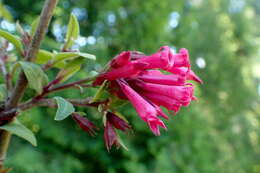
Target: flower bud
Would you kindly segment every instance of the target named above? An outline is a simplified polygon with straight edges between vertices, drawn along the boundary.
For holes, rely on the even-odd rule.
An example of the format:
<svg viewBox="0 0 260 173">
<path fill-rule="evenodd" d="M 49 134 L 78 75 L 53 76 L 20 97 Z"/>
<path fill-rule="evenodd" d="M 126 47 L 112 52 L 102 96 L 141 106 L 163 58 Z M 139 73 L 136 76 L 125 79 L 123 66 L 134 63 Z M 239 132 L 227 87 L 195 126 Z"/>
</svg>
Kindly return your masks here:
<svg viewBox="0 0 260 173">
<path fill-rule="evenodd" d="M 116 115 L 110 112 L 108 112 L 106 116 L 107 116 L 107 119 L 109 122 L 110 123 L 116 128 L 120 130 L 125 131 L 129 130 L 131 128 L 129 124 L 124 120 Z"/>
<path fill-rule="evenodd" d="M 72 117 L 79 126 L 82 129 L 90 135 L 93 136 L 96 134 L 95 129 L 98 129 L 92 122 L 87 119 L 87 118 L 75 113 L 74 114 L 73 112 Z"/>
</svg>

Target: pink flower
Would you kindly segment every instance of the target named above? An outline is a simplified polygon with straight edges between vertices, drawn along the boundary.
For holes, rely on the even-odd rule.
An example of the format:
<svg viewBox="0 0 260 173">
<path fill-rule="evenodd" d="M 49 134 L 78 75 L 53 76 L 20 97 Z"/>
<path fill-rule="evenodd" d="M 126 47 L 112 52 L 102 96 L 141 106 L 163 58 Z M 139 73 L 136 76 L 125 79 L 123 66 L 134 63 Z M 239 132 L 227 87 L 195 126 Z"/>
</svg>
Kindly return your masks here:
<svg viewBox="0 0 260 173">
<path fill-rule="evenodd" d="M 184 75 L 186 78 L 186 80 L 192 80 L 197 82 L 201 84 L 204 82 L 190 69 L 186 67 L 172 67 L 174 68 L 167 70 L 170 72 L 175 74 Z"/>
<path fill-rule="evenodd" d="M 140 58 L 136 60 L 136 61 L 144 63 L 147 63 L 146 69 L 152 69 L 159 68 L 163 69 L 166 68 L 166 69 L 171 67 L 173 64 L 173 60 L 172 62 L 170 48 L 168 47 L 162 47 L 158 52 L 149 56 L 143 56 L 143 58 Z"/>
<path fill-rule="evenodd" d="M 173 85 L 155 84 L 151 83 L 143 82 L 136 81 L 136 84 L 142 89 L 148 92 L 150 92 L 167 96 L 176 100 L 183 102 L 190 101 L 192 97 L 193 93 L 193 86 L 191 85 L 184 86 L 186 85 L 181 86 Z"/>
<path fill-rule="evenodd" d="M 126 51 L 121 53 L 113 59 L 110 64 L 111 67 L 113 68 L 117 68 L 125 65 L 129 63 L 130 63 L 131 57 L 131 53 L 130 51 Z"/>
<path fill-rule="evenodd" d="M 173 74 L 168 75 L 162 74 L 156 74 L 152 75 L 146 74 L 140 74 L 142 75 L 138 75 L 138 79 L 141 79 L 142 81 L 156 84 L 171 85 L 184 85 L 185 81 L 186 80 L 185 75 Z"/>
<path fill-rule="evenodd" d="M 128 85 L 123 82 L 118 80 L 118 83 L 120 87 L 128 99 L 132 104 L 143 121 L 147 122 L 150 128 L 155 135 L 160 135 L 159 126 L 166 128 L 166 127 L 164 124 L 157 116 L 159 114 L 157 109 L 152 105 L 149 103 L 141 96 L 136 92 Z"/>
<path fill-rule="evenodd" d="M 78 114 L 74 113 L 73 112 L 72 117 L 79 126 L 82 129 L 88 133 L 89 135 L 94 136 L 96 134 L 95 129 L 98 129 L 93 123 L 86 118 Z"/>
<path fill-rule="evenodd" d="M 174 60 L 174 67 L 190 67 L 190 62 L 189 57 L 188 50 L 184 48 L 180 49 L 179 53 L 174 55 L 172 55 Z"/>
<path fill-rule="evenodd" d="M 168 117 L 159 106 L 162 106 L 177 113 L 182 106 L 188 106 L 192 100 L 196 100 L 194 93 L 194 85 L 186 81 L 188 80 L 192 80 L 202 84 L 202 81 L 191 69 L 189 54 L 187 49 L 182 48 L 179 52 L 174 54 L 168 46 L 163 46 L 155 53 L 151 55 L 147 55 L 134 51 L 126 51 L 121 53 L 111 61 L 109 69 L 98 77 L 94 83 L 94 85 L 100 85 L 105 80 L 110 81 L 110 92 L 120 98 L 129 100 L 142 120 L 146 122 L 155 135 L 160 135 L 159 127 L 167 129 L 160 117 L 168 119 Z M 114 119 L 112 123 L 111 119 L 110 122 L 115 127 L 121 123 L 121 120 Z"/>
<path fill-rule="evenodd" d="M 178 112 L 180 108 L 182 105 L 182 103 L 178 101 L 167 96 L 165 96 L 153 93 L 143 92 L 142 91 L 142 95 L 148 99 L 155 104 L 159 106 L 163 106 L 169 110 L 173 110 L 174 112 Z"/>
<path fill-rule="evenodd" d="M 102 84 L 103 81 L 106 80 L 112 81 L 117 79 L 120 78 L 125 78 L 135 76 L 139 74 L 144 68 L 147 64 L 142 62 L 138 62 L 132 61 L 134 62 L 130 62 L 121 67 L 112 69 L 112 70 L 100 75 L 96 80 L 94 83 L 94 85 L 98 85 Z"/>
</svg>

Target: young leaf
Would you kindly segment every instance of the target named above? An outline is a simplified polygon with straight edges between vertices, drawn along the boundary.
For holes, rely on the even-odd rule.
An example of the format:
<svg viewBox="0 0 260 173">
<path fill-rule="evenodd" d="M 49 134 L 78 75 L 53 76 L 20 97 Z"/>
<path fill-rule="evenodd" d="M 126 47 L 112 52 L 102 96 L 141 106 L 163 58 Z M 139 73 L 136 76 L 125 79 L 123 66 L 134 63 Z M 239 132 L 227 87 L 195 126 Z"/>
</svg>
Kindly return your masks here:
<svg viewBox="0 0 260 173">
<path fill-rule="evenodd" d="M 30 35 L 33 36 L 36 31 L 37 27 L 39 23 L 39 17 L 38 17 L 32 22 L 31 26 Z"/>
<path fill-rule="evenodd" d="M 18 51 L 22 54 L 23 52 L 23 47 L 21 42 L 19 38 L 19 37 L 16 36 L 5 31 L 0 29 L 0 37 L 3 37 L 4 38 L 15 46 Z"/>
<path fill-rule="evenodd" d="M 25 32 L 21 25 L 20 24 L 18 20 L 16 23 L 16 30 L 21 36 L 25 34 Z"/>
<path fill-rule="evenodd" d="M 20 123 L 18 119 L 13 119 L 15 120 L 5 125 L 1 126 L 0 125 L 0 129 L 1 129 L 11 132 L 11 133 L 16 135 L 26 140 L 32 144 L 33 146 L 37 146 L 37 142 L 35 137 L 31 130 L 30 130 L 24 126 L 24 125 Z"/>
<path fill-rule="evenodd" d="M 54 56 L 53 53 L 50 52 L 45 50 L 40 49 L 37 54 L 35 62 L 39 64 L 45 64 L 49 61 L 53 59 Z"/>
<path fill-rule="evenodd" d="M 61 53 L 57 53 L 54 57 L 54 63 L 65 60 L 71 60 L 77 58 L 77 57 L 81 57 L 94 60 L 96 59 L 95 55 L 90 54 L 86 53 L 76 52 L 59 52 Z"/>
<path fill-rule="evenodd" d="M 63 82 L 70 78 L 72 76 L 78 71 L 80 70 L 82 63 L 83 65 L 84 59 L 80 58 L 77 59 L 73 60 L 67 64 L 66 65 L 58 74 L 56 78 L 60 78 L 62 79 L 61 82 Z"/>
<path fill-rule="evenodd" d="M 29 84 L 29 87 L 35 90 L 39 95 L 42 91 L 43 86 L 45 86 L 48 82 L 48 78 L 46 74 L 45 74 L 41 68 L 41 67 L 36 64 L 30 62 L 26 62 L 20 61 L 19 63 L 21 66 L 24 72 Z"/>
<path fill-rule="evenodd" d="M 77 19 L 75 15 L 71 14 L 69 22 L 67 31 L 66 35 L 64 48 L 65 50 L 70 48 L 74 43 L 74 41 L 78 38 L 80 30 L 79 32 L 79 24 Z"/>
<path fill-rule="evenodd" d="M 93 103 L 94 102 L 98 101 L 104 92 L 107 85 L 105 84 L 107 84 L 107 80 L 105 80 L 99 88 L 97 92 L 95 94 L 91 102 Z"/>
<path fill-rule="evenodd" d="M 60 121 L 60 120 L 64 120 L 66 118 L 72 113 L 75 111 L 75 110 L 72 104 L 61 97 L 57 97 L 59 96 L 53 98 L 56 100 L 58 107 L 58 109 L 55 116 L 55 120 Z"/>
</svg>

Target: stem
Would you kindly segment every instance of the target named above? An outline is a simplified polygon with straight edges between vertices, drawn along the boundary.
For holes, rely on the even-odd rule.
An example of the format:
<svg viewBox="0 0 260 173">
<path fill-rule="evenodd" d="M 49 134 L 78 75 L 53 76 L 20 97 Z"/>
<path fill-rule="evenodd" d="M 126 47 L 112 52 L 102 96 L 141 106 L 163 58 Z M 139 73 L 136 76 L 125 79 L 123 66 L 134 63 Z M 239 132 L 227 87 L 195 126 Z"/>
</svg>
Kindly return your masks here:
<svg viewBox="0 0 260 173">
<path fill-rule="evenodd" d="M 68 88 L 75 87 L 77 85 L 83 84 L 84 83 L 89 82 L 95 79 L 97 77 L 96 76 L 87 78 L 74 82 L 73 82 L 63 85 L 56 87 L 53 88 L 48 91 L 48 93 L 50 93 L 56 91 L 63 90 Z M 86 87 L 93 86 L 91 85 L 84 85 L 83 88 L 84 86 Z"/>
<path fill-rule="evenodd" d="M 38 51 L 41 43 L 45 35 L 52 16 L 55 7 L 56 7 L 58 0 L 46 0 L 43 8 L 41 14 L 39 24 L 26 53 L 25 60 L 30 61 L 31 61 L 35 58 Z M 22 72 L 21 72 L 18 80 L 13 91 L 11 92 L 10 97 L 6 102 L 5 107 L 6 110 L 16 107 L 24 94 L 25 90 L 27 86 L 28 82 L 24 73 Z M 1 151 L 0 155 L 1 163 L 1 167 L 3 167 L 3 164 L 8 147 L 10 141 L 11 135 L 8 131 L 0 130 L 0 147 Z"/>
<path fill-rule="evenodd" d="M 25 103 L 18 106 L 17 109 L 21 110 L 25 110 L 30 109 L 33 107 L 38 106 L 55 107 L 57 107 L 56 101 L 53 99 L 43 99 L 35 101 L 31 100 Z M 100 102 L 91 103 L 92 99 L 91 98 L 88 98 L 84 99 L 65 99 L 69 102 L 75 106 L 88 107 L 98 107 L 99 104 L 103 104 L 107 103 L 107 100 Z M 10 111 L 12 111 L 11 109 Z"/>
<path fill-rule="evenodd" d="M 33 98 L 32 97 L 32 101 L 37 101 L 41 99 L 45 96 L 53 92 L 54 92 L 70 88 L 75 87 L 77 86 L 75 85 L 80 85 L 87 82 L 94 80 L 97 77 L 93 76 L 95 77 L 91 77 L 87 78 L 74 82 L 63 85 L 57 87 L 51 88 L 53 85 L 57 84 L 60 80 L 61 79 L 56 79 L 52 81 L 46 86 L 43 88 L 43 92 L 42 93 L 38 95 Z M 91 84 L 89 85 L 83 85 L 83 87 L 88 87 L 92 86 Z"/>
<path fill-rule="evenodd" d="M 3 168 L 4 161 L 6 156 L 6 152 L 8 148 L 10 142 L 11 134 L 8 132 L 4 130 L 1 130 L 0 133 L 0 140 L 1 138 L 0 143 L 0 168 Z"/>
</svg>

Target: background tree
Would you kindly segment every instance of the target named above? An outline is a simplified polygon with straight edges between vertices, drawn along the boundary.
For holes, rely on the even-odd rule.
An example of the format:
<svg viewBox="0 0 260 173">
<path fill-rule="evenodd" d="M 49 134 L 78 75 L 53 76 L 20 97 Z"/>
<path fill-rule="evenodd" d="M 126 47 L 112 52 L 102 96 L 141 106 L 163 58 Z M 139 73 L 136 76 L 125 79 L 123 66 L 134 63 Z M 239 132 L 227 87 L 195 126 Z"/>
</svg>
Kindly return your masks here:
<svg viewBox="0 0 260 173">
<path fill-rule="evenodd" d="M 80 22 L 81 33 L 82 37 L 77 44 L 81 50 L 95 54 L 101 66 L 93 66 L 91 62 L 84 67 L 87 71 L 100 69 L 106 62 L 122 50 L 140 50 L 147 53 L 152 53 L 161 45 L 172 45 L 177 49 L 184 47 L 190 51 L 191 59 L 196 73 L 203 79 L 204 83 L 196 93 L 200 97 L 199 101 L 187 109 L 184 109 L 168 123 L 168 132 L 163 134 L 159 137 L 154 137 L 138 118 L 128 104 L 121 108 L 121 112 L 132 122 L 135 133 L 124 136 L 124 140 L 130 151 L 117 150 L 106 153 L 104 146 L 101 133 L 95 138 L 89 137 L 79 130 L 75 130 L 76 126 L 71 118 L 60 124 L 53 121 L 54 109 L 34 109 L 21 115 L 21 120 L 37 134 L 39 146 L 34 148 L 18 138 L 13 139 L 7 164 L 15 168 L 15 172 L 41 173 L 50 172 L 127 172 L 183 172 L 188 173 L 203 172 L 207 173 L 216 172 L 252 172 L 256 173 L 260 171 L 259 150 L 259 120 L 259 95 L 256 90 L 259 85 L 259 36 L 257 16 L 259 16 L 259 4 L 257 0 L 214 0 L 204 1 L 198 0 L 184 1 L 161 0 L 159 4 L 157 0 L 142 1 L 134 0 L 129 1 L 121 0 L 94 1 L 82 0 L 73 1 L 61 0 L 58 5 L 48 34 L 49 38 L 44 40 L 43 47 L 48 49 L 59 48 L 55 40 L 62 41 L 65 35 L 67 22 L 71 11 L 76 15 Z M 44 1 L 22 0 L 24 1 L 3 1 L 15 20 L 19 20 L 22 24 L 28 25 L 38 16 Z M 83 109 L 93 122 L 100 115 L 93 109 Z M 13 26 L 5 20 L 11 17 L 5 15 L 0 24 L 1 28 L 11 30 Z M 68 91 L 60 93 L 64 96 L 75 97 L 82 95 L 76 89 L 75 92 Z M 76 77 L 81 78 L 89 74 L 84 72 L 79 72 Z M 90 93 L 83 93 L 82 98 L 92 95 Z"/>
</svg>

